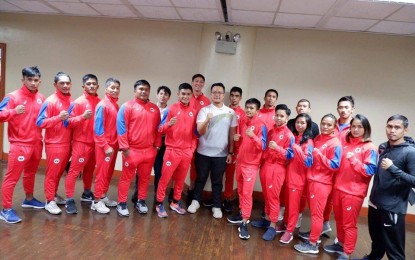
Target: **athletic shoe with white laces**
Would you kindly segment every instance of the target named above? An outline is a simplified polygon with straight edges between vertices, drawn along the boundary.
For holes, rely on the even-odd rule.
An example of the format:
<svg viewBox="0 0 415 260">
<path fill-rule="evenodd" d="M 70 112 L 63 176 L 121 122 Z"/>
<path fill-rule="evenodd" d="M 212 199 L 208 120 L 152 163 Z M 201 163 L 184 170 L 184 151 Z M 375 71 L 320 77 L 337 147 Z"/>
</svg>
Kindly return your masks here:
<svg viewBox="0 0 415 260">
<path fill-rule="evenodd" d="M 187 210 L 190 213 L 196 213 L 197 211 L 200 207 L 200 203 L 196 200 L 192 200 L 191 204 L 190 205 Z"/>
<path fill-rule="evenodd" d="M 182 206 L 182 204 L 180 200 L 178 203 L 171 202 L 170 205 L 170 209 L 176 212 L 181 215 L 183 215 L 187 212 L 186 211 Z"/>
<path fill-rule="evenodd" d="M 45 210 L 49 212 L 49 213 L 53 215 L 57 215 L 61 214 L 62 211 L 61 210 L 57 205 L 56 201 L 52 200 L 54 201 L 51 201 L 45 205 Z"/>
<path fill-rule="evenodd" d="M 139 213 L 142 214 L 146 214 L 148 212 L 148 208 L 146 204 L 145 200 L 138 200 L 137 204 L 136 202 L 136 207 Z"/>
<path fill-rule="evenodd" d="M 106 197 L 101 198 L 100 202 L 101 200 L 105 205 L 107 207 L 115 207 L 117 206 L 117 202 L 113 200 L 111 200 L 108 196 L 104 196 Z"/>
<path fill-rule="evenodd" d="M 55 201 L 57 205 L 66 205 L 66 200 L 64 198 L 57 194 L 55 194 L 54 201 Z"/>
<path fill-rule="evenodd" d="M 312 245 L 308 240 L 304 242 L 296 245 L 294 245 L 294 249 L 302 253 L 317 254 L 319 253 L 319 249 L 317 245 Z"/>
<path fill-rule="evenodd" d="M 128 217 L 129 215 L 128 207 L 127 206 L 126 202 L 122 202 L 124 203 L 119 203 L 117 206 L 117 212 L 119 216 L 124 217 Z"/>
<path fill-rule="evenodd" d="M 238 228 L 239 234 L 239 238 L 243 239 L 244 240 L 248 240 L 250 237 L 248 229 L 248 224 L 244 222 L 240 223 L 240 224 Z"/>
<path fill-rule="evenodd" d="M 223 215 L 221 209 L 221 208 L 212 207 L 213 217 L 217 219 L 221 219 Z"/>
<path fill-rule="evenodd" d="M 102 214 L 106 214 L 110 212 L 110 210 L 101 199 L 100 201 L 96 202 L 92 202 L 91 206 L 91 210 L 97 211 L 98 213 Z"/>
<path fill-rule="evenodd" d="M 33 200 L 29 200 L 25 199 L 22 204 L 21 206 L 24 208 L 28 208 L 43 209 L 45 206 L 46 205 L 35 198 L 31 199 Z"/>
<path fill-rule="evenodd" d="M 159 217 L 162 218 L 167 218 L 168 216 L 168 215 L 165 209 L 163 204 L 160 204 L 156 206 L 156 211 Z"/>
<path fill-rule="evenodd" d="M 81 202 L 91 202 L 95 200 L 95 198 L 92 192 L 91 191 L 87 192 L 84 191 L 82 194 L 81 199 L 80 197 Z"/>
<path fill-rule="evenodd" d="M 4 209 L 0 211 L 0 219 L 3 220 L 8 223 L 13 224 L 18 223 L 22 221 L 21 219 L 16 213 L 14 209 L 11 208 L 7 210 Z"/>
</svg>

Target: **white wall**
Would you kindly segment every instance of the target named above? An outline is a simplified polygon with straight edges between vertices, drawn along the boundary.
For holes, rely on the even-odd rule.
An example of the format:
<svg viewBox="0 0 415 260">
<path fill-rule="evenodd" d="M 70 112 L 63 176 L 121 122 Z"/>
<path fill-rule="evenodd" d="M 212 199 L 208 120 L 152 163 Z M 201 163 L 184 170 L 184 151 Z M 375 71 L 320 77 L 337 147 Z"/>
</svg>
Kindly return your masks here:
<svg viewBox="0 0 415 260">
<path fill-rule="evenodd" d="M 363 113 L 370 119 L 373 130 L 373 139 L 377 145 L 385 140 L 384 128 L 387 117 L 398 112 L 409 117 L 410 123 L 409 135 L 415 136 L 415 115 L 413 111 L 415 72 L 415 37 L 408 37 L 353 33 L 233 26 L 206 24 L 94 18 L 59 16 L 11 14 L 0 13 L 0 42 L 7 43 L 6 93 L 20 87 L 21 67 L 38 64 L 42 74 L 41 92 L 47 96 L 54 92 L 52 84 L 54 74 L 60 70 L 72 75 L 74 98 L 81 94 L 81 77 L 87 73 L 94 73 L 99 77 L 102 87 L 106 77 L 115 76 L 121 80 L 122 88 L 120 103 L 132 98 L 134 81 L 146 78 L 152 85 L 151 99 L 155 101 L 156 87 L 163 84 L 171 87 L 173 93 L 171 103 L 176 101 L 176 88 L 182 82 L 190 82 L 192 74 L 201 73 L 206 76 L 205 94 L 209 92 L 210 84 L 223 81 L 228 90 L 235 84 L 244 90 L 244 99 L 255 97 L 262 100 L 266 89 L 275 88 L 280 92 L 279 103 L 285 103 L 293 109 L 298 99 L 307 97 L 312 103 L 312 116 L 317 123 L 321 116 L 329 112 L 336 114 L 336 103 L 340 96 L 353 95 L 356 100 L 356 113 Z M 225 32 L 229 30 L 242 36 L 236 55 L 216 54 L 214 31 Z M 8 153 L 9 145 L 5 140 L 3 150 Z M 116 167 L 121 170 L 119 159 Z M 258 182 L 255 189 L 260 190 Z M 103 86 L 99 92 L 103 95 Z"/>
</svg>

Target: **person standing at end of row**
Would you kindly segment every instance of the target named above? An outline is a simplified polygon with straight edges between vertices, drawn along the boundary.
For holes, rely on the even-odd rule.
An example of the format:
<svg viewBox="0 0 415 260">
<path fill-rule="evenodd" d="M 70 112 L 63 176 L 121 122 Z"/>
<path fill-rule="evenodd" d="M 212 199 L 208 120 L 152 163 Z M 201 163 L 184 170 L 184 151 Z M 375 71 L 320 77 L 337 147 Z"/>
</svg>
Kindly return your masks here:
<svg viewBox="0 0 415 260">
<path fill-rule="evenodd" d="M 54 87 L 56 88 L 56 92 L 47 98 L 43 104 L 38 116 L 36 123 L 38 127 L 45 128 L 45 141 L 46 159 L 47 163 L 45 177 L 44 186 L 46 201 L 45 209 L 51 214 L 56 215 L 61 213 L 61 209 L 57 205 L 56 199 L 61 204 L 63 203 L 57 195 L 60 180 L 70 157 L 72 136 L 72 129 L 65 127 L 64 123 L 69 117 L 68 111 L 72 100 L 70 92 L 72 84 L 70 76 L 63 72 L 58 72 L 54 78 Z"/>
<path fill-rule="evenodd" d="M 105 81 L 105 96 L 96 106 L 94 122 L 94 131 L 95 151 L 96 165 L 94 202 L 91 205 L 91 209 L 103 214 L 109 213 L 110 211 L 109 207 L 116 207 L 117 203 L 109 198 L 106 194 L 108 191 L 111 179 L 113 174 L 118 152 L 118 143 L 116 127 L 117 114 L 119 109 L 119 107 L 117 103 L 120 92 L 120 80 L 111 77 Z"/>
<path fill-rule="evenodd" d="M 204 187 L 209 176 L 211 177 L 212 189 L 212 206 L 213 217 L 218 219 L 222 218 L 221 203 L 221 196 L 223 185 L 223 176 L 227 163 L 231 163 L 234 146 L 233 137 L 235 133 L 237 125 L 237 119 L 234 111 L 228 107 L 224 105 L 225 87 L 222 83 L 215 83 L 211 85 L 212 100 L 212 104 L 201 109 L 197 117 L 197 129 L 200 136 L 195 161 L 197 169 L 197 177 L 195 186 L 194 197 L 191 204 L 188 208 L 188 213 L 194 213 L 199 209 Z"/>
<path fill-rule="evenodd" d="M 0 122 L 8 122 L 8 137 L 10 144 L 10 149 L 7 169 L 1 189 L 2 197 L 2 204 L 3 208 L 0 212 L 0 218 L 8 223 L 16 223 L 21 222 L 21 219 L 12 207 L 12 200 L 15 187 L 20 177 L 22 172 L 24 172 L 23 181 L 23 186 L 26 197 L 22 204 L 22 208 L 31 208 L 42 209 L 46 205 L 33 197 L 35 177 L 42 154 L 43 143 L 42 142 L 42 130 L 35 125 L 36 119 L 45 98 L 38 90 L 41 82 L 41 74 L 39 70 L 36 66 L 28 67 L 22 69 L 22 84 L 21 88 L 6 95 L 0 105 Z"/>
</svg>

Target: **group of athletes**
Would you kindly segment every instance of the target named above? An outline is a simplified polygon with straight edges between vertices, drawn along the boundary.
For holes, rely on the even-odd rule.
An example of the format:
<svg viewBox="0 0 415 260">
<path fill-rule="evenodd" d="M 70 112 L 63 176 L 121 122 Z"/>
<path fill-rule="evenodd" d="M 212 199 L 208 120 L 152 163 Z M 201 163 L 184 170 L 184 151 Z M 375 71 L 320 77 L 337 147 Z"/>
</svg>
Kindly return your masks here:
<svg viewBox="0 0 415 260">
<path fill-rule="evenodd" d="M 301 253 L 319 254 L 320 235 L 331 231 L 329 219 L 333 208 L 337 229 L 337 237 L 332 245 L 323 246 L 325 251 L 338 254 L 339 259 L 349 259 L 354 250 L 357 239 L 357 221 L 371 178 L 375 176 L 369 204 L 369 231 L 372 241 L 372 251 L 364 259 L 381 259 L 385 253 L 391 258 L 405 259 L 405 217 L 408 201 L 413 202 L 415 195 L 411 188 L 415 188 L 415 148 L 412 139 L 405 136 L 409 120 L 403 115 L 394 115 L 387 120 L 386 133 L 388 140 L 377 149 L 371 140 L 371 127 L 368 119 L 362 114 L 353 115 L 354 99 L 350 96 L 341 97 L 337 102 L 338 120 L 334 114 L 323 115 L 319 127 L 309 116 L 311 105 L 307 99 L 300 99 L 297 104 L 295 118 L 289 120 L 292 111 L 284 104 L 277 104 L 278 91 L 272 88 L 266 91 L 263 104 L 256 98 L 248 98 L 243 109 L 239 104 L 242 99 L 242 89 L 234 86 L 230 91 L 229 107 L 224 104 L 225 86 L 221 83 L 212 83 L 210 100 L 202 93 L 206 78 L 200 74 L 192 76 L 192 84 L 184 83 L 179 85 L 177 93 L 178 101 L 171 105 L 167 105 L 172 93 L 167 86 L 157 88 L 157 104 L 150 102 L 150 83 L 139 79 L 134 85 L 134 98 L 119 106 L 120 81 L 111 77 L 105 81 L 105 95 L 101 100 L 98 96 L 98 78 L 90 73 L 82 78 L 83 95 L 73 101 L 70 93 L 72 84 L 70 76 L 62 71 L 54 76 L 55 93 L 45 99 L 38 91 L 41 81 L 41 73 L 37 67 L 27 67 L 22 70 L 22 87 L 6 95 L 0 105 L 0 122 L 8 122 L 8 135 L 10 143 L 8 166 L 1 189 L 3 208 L 0 212 L 0 218 L 8 223 L 19 223 L 21 219 L 12 207 L 13 191 L 23 171 L 23 185 L 26 196 L 22 204 L 24 208 L 46 209 L 50 214 L 61 214 L 60 204 L 69 215 L 78 212 L 74 198 L 76 179 L 82 173 L 84 189 L 80 201 L 90 202 L 92 210 L 104 215 L 114 206 L 120 216 L 128 217 L 127 197 L 131 182 L 136 176 L 136 189 L 132 198 L 138 211 L 143 214 L 148 212 L 146 201 L 151 172 L 154 166 L 155 210 L 160 218 L 169 217 L 164 205 L 167 189 L 171 186 L 168 207 L 177 214 L 196 213 L 200 206 L 206 181 L 210 176 L 212 187 L 212 197 L 209 201 L 214 218 L 222 218 L 222 210 L 231 213 L 234 182 L 236 178 L 239 207 L 237 214 L 228 216 L 227 221 L 238 225 L 238 236 L 245 240 L 250 238 L 248 224 L 266 230 L 261 238 L 267 241 L 273 240 L 281 232 L 280 242 L 287 245 L 292 241 L 295 229 L 301 225 L 302 213 L 308 203 L 311 217 L 311 231 L 297 233 L 305 241 L 293 247 Z M 44 185 L 46 204 L 33 197 L 35 177 L 45 143 L 46 169 Z M 265 204 L 262 216 L 250 223 L 254 186 L 258 172 Z M 122 173 L 119 179 L 117 202 L 107 196 L 118 152 L 122 151 Z M 187 193 L 187 210 L 182 201 L 182 194 L 190 167 L 190 183 Z M 65 199 L 58 195 L 59 182 L 65 170 Z M 95 171 L 94 193 L 91 188 Z"/>
</svg>

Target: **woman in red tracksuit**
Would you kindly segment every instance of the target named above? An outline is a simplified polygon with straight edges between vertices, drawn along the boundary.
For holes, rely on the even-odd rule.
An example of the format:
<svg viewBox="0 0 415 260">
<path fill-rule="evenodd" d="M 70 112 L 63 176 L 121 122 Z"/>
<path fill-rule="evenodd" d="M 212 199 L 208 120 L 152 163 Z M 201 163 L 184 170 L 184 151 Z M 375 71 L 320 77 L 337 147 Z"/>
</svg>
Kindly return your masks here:
<svg viewBox="0 0 415 260">
<path fill-rule="evenodd" d="M 313 165 L 307 175 L 308 185 L 308 195 L 311 218 L 311 230 L 309 240 L 294 246 L 296 250 L 302 253 L 318 254 L 319 250 L 317 242 L 318 242 L 323 226 L 323 214 L 328 198 L 333 186 L 333 175 L 340 167 L 342 148 L 341 143 L 335 132 L 336 124 L 336 117 L 330 113 L 322 117 L 320 125 L 321 134 L 314 139 L 314 148 L 312 153 L 313 157 Z"/>
<path fill-rule="evenodd" d="M 333 193 L 333 202 L 337 231 L 337 241 L 332 245 L 325 246 L 324 250 L 331 253 L 338 253 L 347 259 L 353 253 L 357 239 L 357 220 L 363 201 L 367 194 L 369 183 L 372 177 L 376 172 L 378 156 L 375 145 L 370 141 L 371 131 L 371 127 L 367 118 L 361 114 L 357 114 L 352 120 L 350 126 L 350 131 L 346 136 L 343 148 L 342 164 L 336 177 Z"/>
<path fill-rule="evenodd" d="M 283 220 L 288 220 L 286 231 L 280 238 L 280 242 L 286 244 L 290 243 L 293 238 L 293 232 L 296 226 L 299 215 L 304 209 L 305 205 L 302 206 L 301 199 L 305 190 L 306 184 L 307 170 L 312 166 L 313 162 L 312 152 L 313 150 L 313 140 L 312 138 L 313 134 L 311 129 L 312 123 L 311 117 L 305 113 L 300 113 L 295 119 L 295 128 L 293 132 L 295 138 L 295 142 L 292 147 L 294 155 L 287 168 L 286 185 L 286 198 L 288 198 L 288 206 L 286 209 L 286 216 Z"/>
</svg>

